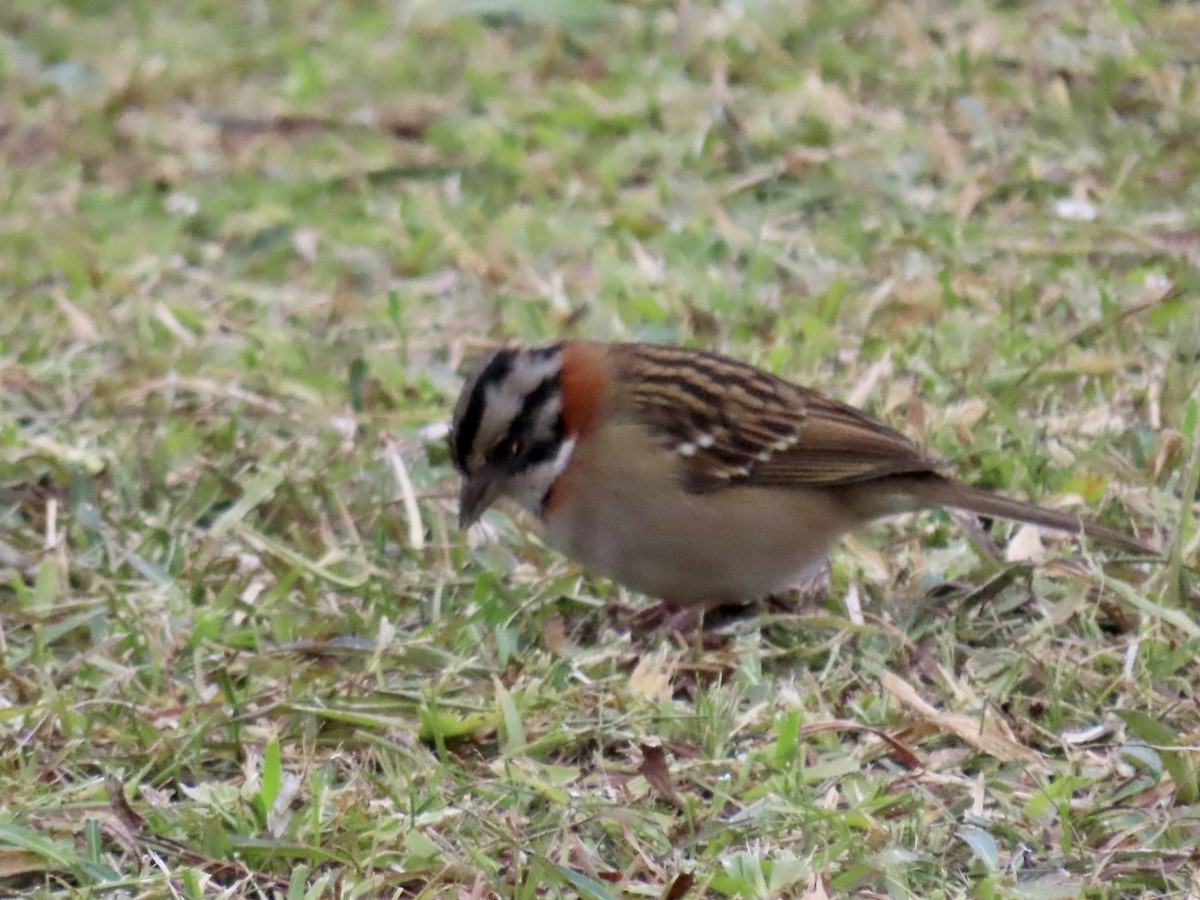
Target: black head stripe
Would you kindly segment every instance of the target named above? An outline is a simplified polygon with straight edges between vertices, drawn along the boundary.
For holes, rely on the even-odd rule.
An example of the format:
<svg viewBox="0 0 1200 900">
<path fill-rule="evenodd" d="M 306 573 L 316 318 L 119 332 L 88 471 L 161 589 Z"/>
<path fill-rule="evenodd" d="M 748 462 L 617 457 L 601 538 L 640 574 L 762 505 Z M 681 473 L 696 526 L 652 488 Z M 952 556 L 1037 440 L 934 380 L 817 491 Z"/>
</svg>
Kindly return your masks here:
<svg viewBox="0 0 1200 900">
<path fill-rule="evenodd" d="M 556 374 L 544 378 L 533 391 L 525 397 L 519 412 L 513 419 L 508 428 L 507 435 L 508 439 L 520 439 L 528 433 L 533 419 L 545 404 L 553 397 L 561 391 L 561 377 Z"/>
<path fill-rule="evenodd" d="M 505 379 L 511 372 L 517 351 L 510 348 L 497 350 L 468 383 L 469 393 L 465 405 L 460 402 L 460 409 L 456 411 L 455 422 L 450 437 L 450 450 L 453 462 L 460 471 L 465 471 L 465 464 L 482 422 L 487 388 Z"/>
</svg>

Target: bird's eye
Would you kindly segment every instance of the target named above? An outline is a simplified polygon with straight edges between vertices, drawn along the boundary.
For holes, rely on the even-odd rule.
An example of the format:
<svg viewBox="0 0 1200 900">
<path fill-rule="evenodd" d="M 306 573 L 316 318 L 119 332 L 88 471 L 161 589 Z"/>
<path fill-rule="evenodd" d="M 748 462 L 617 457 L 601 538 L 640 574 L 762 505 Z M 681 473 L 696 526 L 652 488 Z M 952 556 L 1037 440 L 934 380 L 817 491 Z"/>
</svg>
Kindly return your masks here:
<svg viewBox="0 0 1200 900">
<path fill-rule="evenodd" d="M 493 462 L 500 463 L 510 462 L 516 459 L 521 451 L 521 443 L 519 439 L 514 437 L 507 437 L 495 445 L 490 455 Z"/>
</svg>

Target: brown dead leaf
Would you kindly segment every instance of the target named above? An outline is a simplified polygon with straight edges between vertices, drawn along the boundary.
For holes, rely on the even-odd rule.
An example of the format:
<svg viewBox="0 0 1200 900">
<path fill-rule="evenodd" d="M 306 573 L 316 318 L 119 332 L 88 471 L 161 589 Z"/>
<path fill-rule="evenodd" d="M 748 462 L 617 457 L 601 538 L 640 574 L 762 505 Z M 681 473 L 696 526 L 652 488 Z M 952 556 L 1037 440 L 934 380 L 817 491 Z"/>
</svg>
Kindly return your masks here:
<svg viewBox="0 0 1200 900">
<path fill-rule="evenodd" d="M 138 834 L 148 829 L 146 821 L 137 813 L 133 810 L 125 796 L 122 782 L 115 776 L 110 774 L 105 776 L 105 787 L 108 799 L 113 812 L 118 820 L 134 834 Z"/>
<path fill-rule="evenodd" d="M 915 713 L 942 732 L 954 734 L 978 750 L 1005 762 L 1041 763 L 1042 758 L 1039 753 L 1019 743 L 999 716 L 990 711 L 982 717 L 938 710 L 922 698 L 912 686 L 891 672 L 883 672 L 881 676 L 881 684 L 888 693 L 903 706 Z"/>
<path fill-rule="evenodd" d="M 643 758 L 638 770 L 646 779 L 654 790 L 674 805 L 681 806 L 681 801 L 674 787 L 665 753 L 661 745 L 644 743 L 639 746 Z"/>
<path fill-rule="evenodd" d="M 695 878 L 692 874 L 682 873 L 676 877 L 669 887 L 662 895 L 662 900 L 682 900 L 695 884 Z"/>
<path fill-rule="evenodd" d="M 554 616 L 544 621 L 541 627 L 543 642 L 548 650 L 558 656 L 568 656 L 572 645 L 566 636 L 565 622 L 561 616 Z"/>
<path fill-rule="evenodd" d="M 56 868 L 54 864 L 29 850 L 19 849 L 5 849 L 0 851 L 0 879 L 5 879 L 36 872 L 50 871 Z"/>
</svg>

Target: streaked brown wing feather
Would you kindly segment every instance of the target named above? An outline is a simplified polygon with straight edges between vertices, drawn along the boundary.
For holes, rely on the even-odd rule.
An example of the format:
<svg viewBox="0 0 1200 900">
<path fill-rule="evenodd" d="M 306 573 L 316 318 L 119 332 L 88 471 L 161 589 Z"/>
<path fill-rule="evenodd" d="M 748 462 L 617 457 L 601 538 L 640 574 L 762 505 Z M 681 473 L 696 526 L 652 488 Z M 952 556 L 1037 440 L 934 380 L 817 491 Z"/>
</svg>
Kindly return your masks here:
<svg viewBox="0 0 1200 900">
<path fill-rule="evenodd" d="M 854 483 L 894 474 L 932 471 L 936 466 L 903 436 L 851 407 L 740 362 L 709 353 L 664 346 L 618 345 L 615 355 L 630 386 L 631 414 L 662 435 L 664 446 L 679 455 L 681 481 L 688 491 L 705 492 L 736 485 L 785 487 L 830 486 Z"/>
<path fill-rule="evenodd" d="M 811 391 L 797 389 L 804 411 L 799 428 L 799 441 L 788 451 L 774 455 L 753 472 L 754 483 L 766 485 L 813 484 L 831 485 L 852 483 L 894 474 L 932 471 L 936 465 L 902 435 L 856 410 Z"/>
</svg>

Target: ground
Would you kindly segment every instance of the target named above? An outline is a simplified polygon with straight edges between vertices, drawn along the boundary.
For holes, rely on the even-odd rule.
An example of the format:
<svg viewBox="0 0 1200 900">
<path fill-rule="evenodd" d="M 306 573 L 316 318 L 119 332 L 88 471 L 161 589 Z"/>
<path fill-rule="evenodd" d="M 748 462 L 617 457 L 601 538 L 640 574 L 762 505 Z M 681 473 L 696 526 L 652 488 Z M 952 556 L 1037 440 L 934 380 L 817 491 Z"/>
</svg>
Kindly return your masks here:
<svg viewBox="0 0 1200 900">
<path fill-rule="evenodd" d="M 775 897 L 1188 897 L 1200 892 L 1200 750 L 1197 481 L 1200 476 L 1200 6 L 1182 2 L 700 2 L 268 0 L 6 0 L 0 25 L 0 893 L 36 897 Z M 1138 559 L 992 522 L 1008 561 L 992 561 L 948 515 L 928 513 L 866 531 L 837 548 L 824 598 L 768 607 L 725 625 L 717 644 L 627 633 L 607 607 L 646 604 L 543 549 L 528 521 L 497 510 L 468 538 L 458 531 L 444 431 L 465 367 L 496 339 L 546 340 L 562 334 L 678 342 L 725 351 L 862 405 L 944 458 L 966 480 L 1091 514 L 1163 548 L 1164 560 Z"/>
</svg>

